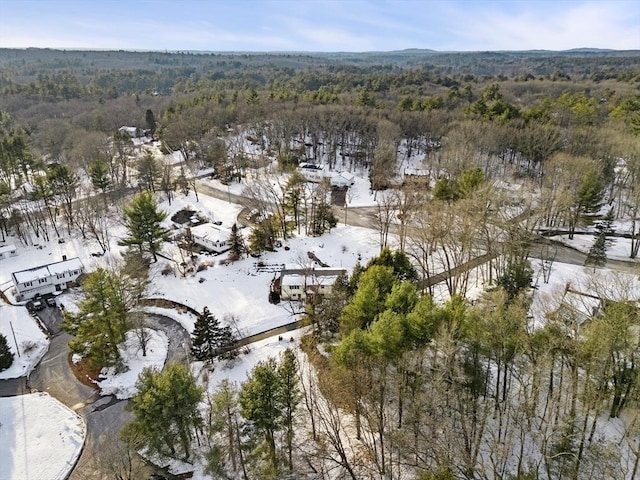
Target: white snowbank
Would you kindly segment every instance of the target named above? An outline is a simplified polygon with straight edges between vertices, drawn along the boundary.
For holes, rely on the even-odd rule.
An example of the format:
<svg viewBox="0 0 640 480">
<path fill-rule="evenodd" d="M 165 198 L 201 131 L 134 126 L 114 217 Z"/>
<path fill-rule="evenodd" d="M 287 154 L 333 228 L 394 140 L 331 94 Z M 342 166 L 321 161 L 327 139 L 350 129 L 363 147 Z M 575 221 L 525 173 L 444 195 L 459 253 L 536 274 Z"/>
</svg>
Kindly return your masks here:
<svg viewBox="0 0 640 480">
<path fill-rule="evenodd" d="M 0 398 L 0 477 L 4 480 L 25 480 L 30 479 L 65 480 L 73 468 L 82 450 L 86 432 L 86 427 L 83 419 L 61 403 L 44 392 L 19 396 Z"/>
<path fill-rule="evenodd" d="M 146 356 L 143 355 L 139 340 L 134 331 L 127 332 L 127 339 L 119 348 L 124 364 L 128 367 L 127 371 L 120 373 L 116 373 L 113 368 L 103 370 L 99 376 L 104 379 L 98 382 L 102 395 L 114 395 L 119 399 L 131 398 L 136 392 L 135 384 L 140 373 L 147 367 L 161 370 L 166 360 L 168 339 L 164 332 L 148 329 L 144 329 L 148 337 Z"/>
<path fill-rule="evenodd" d="M 16 378 L 28 375 L 47 352 L 49 345 L 49 341 L 38 325 L 37 321 L 31 317 L 25 308 L 20 306 L 10 306 L 0 302 L 0 333 L 6 336 L 8 345 L 14 355 L 13 365 L 0 373 L 0 379 Z"/>
</svg>

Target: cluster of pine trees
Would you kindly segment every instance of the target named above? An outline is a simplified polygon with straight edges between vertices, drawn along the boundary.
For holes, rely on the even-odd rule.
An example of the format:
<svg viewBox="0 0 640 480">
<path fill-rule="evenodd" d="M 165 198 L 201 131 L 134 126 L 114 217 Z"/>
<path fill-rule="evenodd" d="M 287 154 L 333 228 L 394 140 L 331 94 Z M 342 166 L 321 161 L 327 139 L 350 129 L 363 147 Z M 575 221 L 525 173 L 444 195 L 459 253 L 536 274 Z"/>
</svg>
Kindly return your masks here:
<svg viewBox="0 0 640 480">
<path fill-rule="evenodd" d="M 127 407 L 136 417 L 122 430 L 121 437 L 130 448 L 145 450 L 148 454 L 190 461 L 199 456 L 206 466 L 205 471 L 215 478 L 279 478 L 285 472 L 295 472 L 295 457 L 296 413 L 301 399 L 298 362 L 292 350 L 287 349 L 279 359 L 272 358 L 259 362 L 250 373 L 248 379 L 240 385 L 223 379 L 211 393 L 199 386 L 189 368 L 180 364 L 169 364 L 161 371 L 146 369 L 137 380 L 137 392 Z"/>
</svg>

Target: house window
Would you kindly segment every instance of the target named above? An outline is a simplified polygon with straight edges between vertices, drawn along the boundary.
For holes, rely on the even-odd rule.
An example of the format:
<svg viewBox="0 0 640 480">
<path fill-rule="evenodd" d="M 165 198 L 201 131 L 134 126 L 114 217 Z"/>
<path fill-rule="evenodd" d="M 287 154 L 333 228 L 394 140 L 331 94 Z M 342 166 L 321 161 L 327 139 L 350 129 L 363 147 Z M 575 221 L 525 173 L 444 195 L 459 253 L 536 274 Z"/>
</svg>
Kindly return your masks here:
<svg viewBox="0 0 640 480">
<path fill-rule="evenodd" d="M 38 284 L 46 283 L 47 281 L 47 279 L 45 278 L 40 278 L 38 282 L 40 283 Z"/>
<path fill-rule="evenodd" d="M 32 282 L 25 282 L 24 285 L 26 287 L 30 287 L 32 286 Z"/>
<path fill-rule="evenodd" d="M 57 274 L 57 279 L 61 279 L 65 277 L 65 273 L 60 273 L 62 274 Z"/>
</svg>

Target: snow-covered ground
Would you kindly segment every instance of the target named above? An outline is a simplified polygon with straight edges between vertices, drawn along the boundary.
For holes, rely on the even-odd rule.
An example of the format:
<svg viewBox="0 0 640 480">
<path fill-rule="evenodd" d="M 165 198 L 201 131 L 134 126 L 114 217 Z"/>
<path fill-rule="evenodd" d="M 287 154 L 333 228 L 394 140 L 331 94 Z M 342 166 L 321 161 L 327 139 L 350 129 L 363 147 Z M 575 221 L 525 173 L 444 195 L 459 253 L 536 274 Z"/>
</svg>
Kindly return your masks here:
<svg viewBox="0 0 640 480">
<path fill-rule="evenodd" d="M 163 276 L 161 272 L 166 263 L 160 262 L 153 267 L 152 296 L 164 298 L 188 305 L 200 312 L 206 306 L 221 320 L 230 315 L 234 316 L 242 333 L 248 335 L 279 326 L 293 321 L 291 304 L 285 303 L 273 305 L 268 302 L 269 286 L 276 272 L 258 272 L 257 262 L 280 269 L 284 264 L 287 268 L 300 268 L 313 265 L 307 254 L 312 251 L 322 262 L 332 267 L 345 268 L 350 271 L 357 262 L 365 263 L 380 250 L 376 231 L 355 227 L 338 226 L 329 234 L 319 237 L 295 237 L 286 241 L 287 250 L 282 246 L 278 251 L 265 253 L 258 259 L 249 257 L 229 265 L 219 264 L 226 256 L 201 256 L 200 260 L 210 265 L 206 269 L 186 278 L 181 278 L 172 273 Z"/>
<path fill-rule="evenodd" d="M 267 252 L 258 259 L 249 257 L 229 265 L 220 263 L 227 255 L 214 256 L 200 255 L 198 262 L 208 266 L 195 274 L 184 278 L 172 273 L 162 275 L 170 261 L 163 259 L 152 266 L 151 295 L 185 304 L 201 312 L 206 305 L 223 323 L 230 315 L 235 318 L 241 334 L 248 335 L 289 323 L 295 319 L 292 304 L 271 305 L 268 301 L 269 286 L 278 268 L 284 265 L 291 268 L 312 266 L 307 252 L 312 252 L 326 264 L 351 270 L 357 262 L 365 263 L 380 251 L 378 231 L 341 225 L 321 237 L 294 236 L 275 252 Z M 67 238 L 65 243 L 51 242 L 29 247 L 18 246 L 18 255 L 4 259 L 0 265 L 0 288 L 10 296 L 11 272 L 61 260 L 63 255 L 80 257 L 87 271 L 116 260 L 120 257 L 121 248 L 115 244 L 125 234 L 122 226 L 114 226 L 112 232 L 112 251 L 103 257 L 90 256 L 99 248 L 81 239 Z M 550 309 L 567 296 L 563 294 L 567 284 L 580 291 L 592 291 L 596 284 L 613 284 L 614 274 L 604 269 L 597 269 L 554 263 L 548 284 L 536 273 L 537 286 L 531 311 L 535 326 L 541 325 Z M 106 371 L 99 385 L 105 395 L 113 394 L 120 398 L 128 398 L 136 392 L 134 386 L 140 371 L 146 366 L 161 368 L 167 357 L 167 337 L 154 331 L 148 346 L 148 357 L 142 357 L 137 340 L 132 333 L 121 349 L 128 370 L 122 374 Z M 192 367 L 200 382 L 210 391 L 214 390 L 221 379 L 227 378 L 237 383 L 244 381 L 251 370 L 258 362 L 296 345 L 300 331 L 285 335 L 281 341 L 277 336 L 252 344 L 250 352 L 231 362 L 215 362 L 213 371 L 196 361 Z M 6 335 L 10 346 L 15 350 L 9 320 L 13 326 L 18 346 L 33 342 L 37 347 L 15 359 L 14 367 L 0 374 L 0 379 L 26 375 L 46 352 L 47 340 L 24 307 L 0 305 L 0 331 Z M 188 197 L 177 195 L 170 206 L 165 200 L 160 205 L 168 212 L 167 227 L 172 214 L 185 207 L 198 212 L 211 220 L 221 221 L 227 229 L 235 222 L 242 207 L 200 194 L 199 202 L 191 193 Z M 20 415 L 14 407 L 0 403 L 0 440 L 7 434 L 17 446 L 18 441 L 31 446 L 31 439 L 22 433 L 20 423 L 30 423 L 39 413 L 27 408 Z M 46 445 L 60 437 L 59 432 L 69 431 L 78 438 L 80 430 L 74 427 L 73 417 L 66 423 L 60 423 L 52 414 L 50 423 L 45 417 L 38 416 L 38 422 L 46 432 L 34 442 Z M 376 205 L 367 178 L 356 175 L 355 184 L 347 198 L 349 207 Z M 171 316 L 191 333 L 195 320 L 195 315 L 157 307 L 145 307 L 146 311 Z M 0 449 L 0 465 L 19 465 L 22 449 Z M 470 274 L 470 291 L 477 296 L 483 288 L 481 275 L 476 270 Z M 56 457 L 70 469 L 78 454 L 57 450 Z M 611 259 L 629 248 L 621 238 L 611 246 L 608 253 Z M 58 297 L 58 301 L 71 310 L 76 302 L 75 293 L 66 293 Z M 37 478 L 23 470 L 9 470 L 13 479 Z M 445 285 L 437 285 L 435 295 L 439 301 L 446 301 L 447 295 Z M 228 188 L 231 193 L 241 193 L 246 185 L 233 183 Z M 275 268 L 267 273 L 258 272 L 257 261 Z M 197 465 L 194 479 L 206 478 Z M 590 236 L 576 236 L 577 241 L 594 238 Z M 536 261 L 533 266 L 538 273 L 542 264 Z M 589 302 L 581 299 L 585 308 L 589 308 Z M 636 277 L 634 290 L 640 292 Z M 579 248 L 589 250 L 586 244 Z M 228 186 L 218 185 L 225 191 Z M 176 463 L 175 472 L 181 470 Z M 19 403 L 21 396 L 13 399 Z"/>
<path fill-rule="evenodd" d="M 126 366 L 126 371 L 119 373 L 112 368 L 103 370 L 100 375 L 101 380 L 97 382 L 102 395 L 114 395 L 119 399 L 131 398 L 136 392 L 135 384 L 139 375 L 144 368 L 162 369 L 167 357 L 168 338 L 163 332 L 150 329 L 143 329 L 146 340 L 146 355 L 144 355 L 140 342 L 140 338 L 135 331 L 127 331 L 127 339 L 119 348 L 123 362 Z"/>
<path fill-rule="evenodd" d="M 13 397 L 0 397 L 0 478 L 4 480 L 61 480 L 66 479 L 81 453 L 86 430 L 84 420 L 74 412 L 46 393 L 36 393 Z"/>
<path fill-rule="evenodd" d="M 0 373 L 0 380 L 25 376 L 29 374 L 48 350 L 49 342 L 46 336 L 39 327 L 36 321 L 30 316 L 25 307 L 19 306 L 11 306 L 4 304 L 0 299 L 0 332 L 7 338 L 7 342 L 14 356 L 13 365 Z"/>
<path fill-rule="evenodd" d="M 545 268 L 551 268 L 547 283 L 544 279 L 542 261 L 532 260 L 535 288 L 530 313 L 533 320 L 533 328 L 538 328 L 545 323 L 547 314 L 553 312 L 562 304 L 568 305 L 576 311 L 585 316 L 590 316 L 599 304 L 598 300 L 586 295 L 598 296 L 612 300 L 640 300 L 640 276 L 632 274 L 617 272 L 607 268 L 598 268 L 567 264 L 555 262 L 550 267 L 546 264 Z"/>
<path fill-rule="evenodd" d="M 640 258 L 630 259 L 631 245 L 631 239 L 622 237 L 608 237 L 607 242 L 606 255 L 608 259 L 611 259 L 640 262 Z M 588 253 L 596 238 L 592 231 L 587 234 L 576 234 L 573 239 L 569 239 L 569 235 L 559 235 L 552 238 L 576 249 L 584 253 Z"/>
</svg>

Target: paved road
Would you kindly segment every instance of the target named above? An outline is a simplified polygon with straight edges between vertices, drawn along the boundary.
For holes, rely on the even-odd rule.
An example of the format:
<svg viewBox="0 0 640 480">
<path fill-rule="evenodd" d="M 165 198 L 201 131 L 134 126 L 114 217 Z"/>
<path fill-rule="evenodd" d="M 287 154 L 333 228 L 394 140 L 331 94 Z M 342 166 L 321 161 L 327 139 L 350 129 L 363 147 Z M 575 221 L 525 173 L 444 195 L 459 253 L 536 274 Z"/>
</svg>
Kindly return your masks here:
<svg viewBox="0 0 640 480">
<path fill-rule="evenodd" d="M 226 201 L 230 203 L 238 204 L 244 206 L 248 203 L 247 198 L 230 192 L 230 190 L 223 190 L 212 187 L 210 183 L 206 183 L 199 180 L 197 183 L 198 194 L 202 194 Z"/>
<path fill-rule="evenodd" d="M 84 449 L 76 467 L 68 480 L 97 480 L 105 478 L 105 472 L 100 466 L 102 456 L 111 451 L 121 429 L 125 424 L 133 419 L 133 415 L 125 409 L 129 400 L 119 400 L 112 396 L 106 396 L 78 411 L 85 418 L 88 433 L 85 443 Z M 182 326 L 172 319 L 158 314 L 148 314 L 147 318 L 149 327 L 164 332 L 169 340 L 167 356 L 167 362 L 183 362 L 187 359 L 190 346 L 190 335 Z M 141 459 L 135 457 L 136 467 L 141 473 L 141 478 L 146 478 L 155 470 L 143 464 Z"/>
<path fill-rule="evenodd" d="M 99 398 L 95 389 L 85 386 L 77 380 L 69 367 L 69 357 L 68 342 L 71 337 L 65 332 L 60 331 L 59 326 L 61 319 L 60 313 L 55 309 L 49 307 L 39 312 L 43 319 L 47 319 L 44 323 L 56 333 L 50 337 L 49 349 L 39 364 L 30 375 L 28 379 L 24 378 L 0 381 L 0 396 L 8 396 L 27 393 L 31 390 L 44 391 L 76 411 Z"/>
<path fill-rule="evenodd" d="M 60 330 L 61 315 L 58 309 L 47 308 L 37 313 L 52 334 L 48 351 L 27 380 L 25 377 L 0 381 L 0 396 L 12 396 L 25 394 L 34 391 L 45 391 L 75 411 L 85 419 L 87 426 L 87 435 L 82 453 L 68 480 L 101 480 L 105 478 L 105 471 L 100 465 L 101 454 L 106 451 L 113 445 L 122 426 L 132 419 L 132 414 L 126 411 L 127 400 L 118 400 L 112 396 L 101 397 L 97 389 L 85 385 L 78 381 L 69 367 L 69 357 L 68 342 L 72 336 Z M 190 346 L 190 335 L 184 328 L 172 319 L 161 315 L 153 314 L 148 316 L 149 327 L 165 332 L 169 340 L 167 361 L 183 362 L 187 359 Z M 154 470 L 143 466 L 138 458 L 138 467 L 144 479 Z"/>
</svg>

